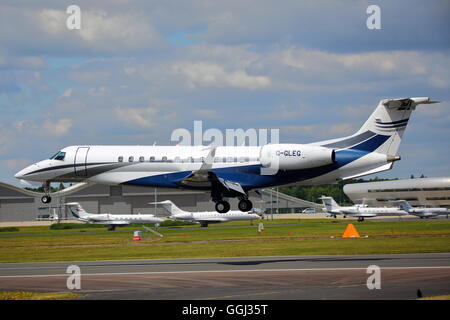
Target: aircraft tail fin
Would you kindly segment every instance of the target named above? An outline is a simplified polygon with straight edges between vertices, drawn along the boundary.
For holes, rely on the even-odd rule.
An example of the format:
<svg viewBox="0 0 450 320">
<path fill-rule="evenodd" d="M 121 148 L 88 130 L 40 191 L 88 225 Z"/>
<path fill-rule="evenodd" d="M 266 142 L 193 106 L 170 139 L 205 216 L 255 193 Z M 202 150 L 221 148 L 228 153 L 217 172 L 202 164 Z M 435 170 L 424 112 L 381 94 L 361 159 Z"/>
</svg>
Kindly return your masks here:
<svg viewBox="0 0 450 320">
<path fill-rule="evenodd" d="M 323 203 L 327 210 L 327 212 L 332 212 L 332 211 L 340 208 L 340 207 L 332 197 L 329 197 L 323 196 L 319 199 L 321 199 Z"/>
<path fill-rule="evenodd" d="M 341 149 L 348 148 L 360 150 L 367 152 L 376 152 L 388 155 L 388 162 L 401 159 L 396 155 L 412 112 L 420 104 L 427 104 L 438 103 L 438 101 L 432 101 L 427 97 L 414 97 L 412 98 L 388 99 L 384 99 L 379 102 L 375 110 L 357 132 L 351 136 L 327 141 L 320 143 L 323 146 L 336 149 Z"/>
<path fill-rule="evenodd" d="M 156 202 L 152 202 L 148 204 L 159 204 L 171 215 L 175 215 L 180 213 L 184 213 L 185 212 L 178 207 L 171 201 L 170 200 L 166 200 L 164 201 Z"/>
<path fill-rule="evenodd" d="M 411 205 L 405 200 L 399 200 L 395 201 L 392 201 L 399 204 L 402 209 L 408 213 L 412 211 L 413 209 Z"/>
<path fill-rule="evenodd" d="M 392 156 L 396 155 L 412 112 L 418 104 L 428 104 L 437 103 L 437 101 L 431 101 L 429 97 L 414 97 L 412 98 L 388 99 L 381 100 L 375 110 L 368 119 L 358 131 L 356 134 L 361 134 L 369 131 L 377 135 L 384 136 L 386 140 L 377 148 L 377 152 Z"/>
<path fill-rule="evenodd" d="M 77 219 L 82 220 L 86 218 L 86 217 L 90 214 L 86 212 L 78 202 L 74 202 L 70 203 L 67 203 L 65 204 L 69 209 L 72 215 Z"/>
</svg>

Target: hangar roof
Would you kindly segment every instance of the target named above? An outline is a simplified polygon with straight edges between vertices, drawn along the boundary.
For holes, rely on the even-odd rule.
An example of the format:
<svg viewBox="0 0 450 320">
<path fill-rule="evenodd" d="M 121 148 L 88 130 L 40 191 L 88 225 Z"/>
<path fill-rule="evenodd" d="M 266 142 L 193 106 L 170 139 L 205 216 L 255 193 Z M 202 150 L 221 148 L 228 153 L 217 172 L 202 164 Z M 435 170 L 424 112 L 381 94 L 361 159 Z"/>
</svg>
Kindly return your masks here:
<svg viewBox="0 0 450 320">
<path fill-rule="evenodd" d="M 392 189 L 392 191 L 402 191 L 397 189 L 424 189 L 437 188 L 441 189 L 444 188 L 450 190 L 450 177 L 439 177 L 437 178 L 425 178 L 407 179 L 384 181 L 371 182 L 346 184 L 344 187 L 344 192 L 347 193 L 358 192 L 362 192 L 370 190 L 375 190 Z M 409 190 L 414 191 L 416 190 Z"/>
</svg>

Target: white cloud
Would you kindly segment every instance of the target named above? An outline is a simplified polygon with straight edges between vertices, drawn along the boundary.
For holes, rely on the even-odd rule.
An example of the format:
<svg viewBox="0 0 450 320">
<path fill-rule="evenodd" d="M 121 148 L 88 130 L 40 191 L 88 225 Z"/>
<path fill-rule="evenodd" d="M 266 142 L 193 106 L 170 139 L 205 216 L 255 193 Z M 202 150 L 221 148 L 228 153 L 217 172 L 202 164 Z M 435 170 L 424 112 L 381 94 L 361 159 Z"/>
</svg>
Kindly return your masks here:
<svg viewBox="0 0 450 320">
<path fill-rule="evenodd" d="M 7 167 L 9 169 L 15 169 L 13 170 L 21 169 L 27 166 L 31 163 L 33 162 L 33 160 L 26 158 L 16 158 L 12 159 L 6 159 L 2 161 L 3 165 Z"/>
<path fill-rule="evenodd" d="M 192 88 L 196 88 L 197 86 L 206 87 L 231 87 L 247 89 L 258 89 L 267 88 L 270 84 L 270 79 L 265 76 L 254 76 L 250 75 L 244 70 L 227 71 L 220 65 L 208 62 L 198 62 L 194 63 L 189 62 L 173 65 L 173 72 L 184 75 Z"/>
<path fill-rule="evenodd" d="M 339 124 L 335 124 L 330 126 L 328 132 L 332 135 L 343 135 L 352 133 L 353 129 L 351 125 L 348 123 L 343 123 Z"/>
<path fill-rule="evenodd" d="M 70 78 L 79 82 L 84 83 L 93 84 L 97 84 L 102 82 L 106 82 L 110 79 L 111 75 L 110 71 L 97 70 L 83 71 L 79 70 L 81 71 L 75 71 L 69 74 L 69 78 Z"/>
<path fill-rule="evenodd" d="M 44 134 L 47 134 L 56 137 L 60 137 L 64 136 L 68 134 L 73 124 L 71 119 L 65 118 L 61 119 L 60 119 L 55 122 L 53 122 L 49 120 L 47 120 L 43 123 L 42 128 L 44 130 Z"/>
<path fill-rule="evenodd" d="M 218 111 L 213 109 L 196 109 L 195 108 L 194 113 L 202 118 L 217 118 L 219 115 Z"/>
<path fill-rule="evenodd" d="M 417 109 L 417 113 L 421 115 L 431 117 L 438 118 L 442 119 L 442 117 L 449 118 L 450 105 L 450 101 L 441 101 L 441 102 L 434 104 L 419 105 Z"/>
<path fill-rule="evenodd" d="M 69 88 L 67 89 L 66 89 L 62 95 L 59 97 L 63 98 L 67 98 L 71 97 L 73 89 L 74 88 Z"/>
<path fill-rule="evenodd" d="M 151 20 L 143 15 L 135 13 L 110 14 L 104 11 L 83 11 L 82 16 L 82 27 L 79 34 L 80 38 L 89 46 L 93 46 L 100 50 L 108 52 L 115 52 L 124 50 L 131 51 L 136 51 L 151 48 L 160 48 L 163 44 L 162 39 L 157 30 L 150 24 Z"/>
<path fill-rule="evenodd" d="M 428 73 L 427 64 L 433 57 L 413 51 L 392 51 L 370 52 L 351 54 L 342 54 L 330 53 L 325 51 L 301 49 L 288 49 L 280 52 L 281 56 L 281 60 L 283 64 L 299 69 L 306 72 L 321 72 L 321 75 L 327 76 L 327 74 L 344 73 L 355 73 L 363 71 L 372 73 L 378 75 L 393 74 L 398 76 L 421 75 Z"/>
<path fill-rule="evenodd" d="M 153 127 L 156 123 L 154 118 L 158 115 L 158 109 L 153 107 L 141 108 L 132 108 L 118 107 L 114 109 L 116 115 L 121 121 L 125 121 L 143 128 L 148 128 Z"/>
<path fill-rule="evenodd" d="M 97 96 L 104 96 L 110 93 L 110 90 L 105 86 L 99 86 L 101 87 L 90 88 L 89 87 L 88 92 L 90 95 Z"/>
<path fill-rule="evenodd" d="M 31 56 L 24 56 L 22 57 L 0 57 L 0 67 L 4 67 L 21 69 L 41 69 L 43 68 L 47 65 L 41 57 Z"/>
</svg>

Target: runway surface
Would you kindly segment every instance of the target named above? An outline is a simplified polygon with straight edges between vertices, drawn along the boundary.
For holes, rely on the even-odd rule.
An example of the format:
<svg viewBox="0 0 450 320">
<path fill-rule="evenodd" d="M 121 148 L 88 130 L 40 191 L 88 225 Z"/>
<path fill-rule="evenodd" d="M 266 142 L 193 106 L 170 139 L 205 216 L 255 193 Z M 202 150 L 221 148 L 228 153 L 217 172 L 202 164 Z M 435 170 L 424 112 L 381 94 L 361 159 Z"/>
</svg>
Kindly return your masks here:
<svg viewBox="0 0 450 320">
<path fill-rule="evenodd" d="M 242 299 L 411 299 L 416 299 L 419 288 L 424 296 L 450 294 L 450 253 L 425 253 L 419 254 L 363 255 L 317 256 L 259 257 L 183 259 L 64 262 L 40 263 L 0 263 L 0 291 L 78 292 L 82 299 Z M 79 266 L 81 273 L 81 289 L 69 290 L 66 283 L 70 274 L 65 272 L 70 265 Z M 371 264 L 380 267 L 381 289 L 369 290 L 366 283 L 371 273 L 367 273 L 367 269 Z"/>
</svg>

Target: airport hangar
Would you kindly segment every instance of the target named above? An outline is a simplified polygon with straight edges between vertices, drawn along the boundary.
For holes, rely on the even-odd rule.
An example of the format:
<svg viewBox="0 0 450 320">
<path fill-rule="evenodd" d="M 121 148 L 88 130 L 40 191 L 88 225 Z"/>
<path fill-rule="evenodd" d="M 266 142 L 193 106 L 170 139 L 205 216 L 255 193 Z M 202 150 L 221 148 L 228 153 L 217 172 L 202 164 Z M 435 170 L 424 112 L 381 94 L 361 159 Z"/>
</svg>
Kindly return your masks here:
<svg viewBox="0 0 450 320">
<path fill-rule="evenodd" d="M 79 202 L 87 212 L 94 213 L 129 214 L 148 214 L 165 215 L 164 209 L 148 203 L 157 201 L 170 200 L 182 209 L 188 211 L 214 211 L 214 204 L 210 199 L 209 193 L 198 191 L 191 191 L 163 188 L 137 187 L 122 185 L 114 186 L 80 183 L 69 187 L 61 191 L 51 193 L 52 199 L 51 204 L 44 204 L 40 201 L 43 194 L 0 182 L 0 223 L 7 222 L 28 222 L 48 219 L 49 215 L 56 213 L 63 219 L 73 219 L 63 203 L 69 202 Z M 278 192 L 274 189 L 265 189 L 260 191 L 260 195 L 255 193 L 249 197 L 256 207 L 264 210 L 266 214 L 275 213 L 297 213 L 306 208 L 314 208 L 318 212 L 322 212 L 323 205 L 303 200 Z M 231 208 L 237 208 L 237 199 L 230 199 Z"/>
<path fill-rule="evenodd" d="M 382 181 L 362 183 L 346 184 L 343 189 L 344 193 L 355 203 L 360 203 L 363 198 L 373 200 L 373 205 L 378 206 L 390 206 L 394 205 L 389 201 L 396 200 L 406 200 L 413 206 L 442 207 L 450 208 L 450 177 L 441 177 L 437 178 L 423 178 Z"/>
</svg>

